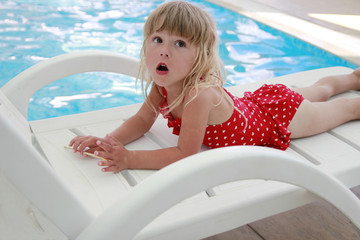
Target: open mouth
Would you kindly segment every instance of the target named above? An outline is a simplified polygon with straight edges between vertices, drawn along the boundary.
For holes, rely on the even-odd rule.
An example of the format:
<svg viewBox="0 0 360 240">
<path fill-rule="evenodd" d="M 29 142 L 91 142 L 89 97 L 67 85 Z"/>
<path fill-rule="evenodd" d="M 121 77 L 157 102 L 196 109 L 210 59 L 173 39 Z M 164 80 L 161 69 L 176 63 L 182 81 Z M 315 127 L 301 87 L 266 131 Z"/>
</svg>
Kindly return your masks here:
<svg viewBox="0 0 360 240">
<path fill-rule="evenodd" d="M 167 72 L 168 70 L 167 66 L 165 65 L 167 64 L 160 63 L 157 68 L 157 71 L 160 72 Z"/>
</svg>

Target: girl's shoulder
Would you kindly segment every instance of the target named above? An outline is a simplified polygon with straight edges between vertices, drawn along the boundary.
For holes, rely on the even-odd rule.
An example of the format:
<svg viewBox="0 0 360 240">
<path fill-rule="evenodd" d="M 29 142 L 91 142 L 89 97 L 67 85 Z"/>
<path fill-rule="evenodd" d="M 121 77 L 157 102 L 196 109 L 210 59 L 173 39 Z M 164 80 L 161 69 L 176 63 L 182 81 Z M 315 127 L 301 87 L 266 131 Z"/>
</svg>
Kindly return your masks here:
<svg viewBox="0 0 360 240">
<path fill-rule="evenodd" d="M 184 101 L 185 103 L 189 103 L 193 101 L 203 103 L 203 102 L 210 103 L 214 104 L 215 106 L 224 96 L 224 89 L 216 86 L 211 86 L 209 87 L 201 87 L 197 89 L 193 88 L 188 91 L 185 95 Z"/>
</svg>

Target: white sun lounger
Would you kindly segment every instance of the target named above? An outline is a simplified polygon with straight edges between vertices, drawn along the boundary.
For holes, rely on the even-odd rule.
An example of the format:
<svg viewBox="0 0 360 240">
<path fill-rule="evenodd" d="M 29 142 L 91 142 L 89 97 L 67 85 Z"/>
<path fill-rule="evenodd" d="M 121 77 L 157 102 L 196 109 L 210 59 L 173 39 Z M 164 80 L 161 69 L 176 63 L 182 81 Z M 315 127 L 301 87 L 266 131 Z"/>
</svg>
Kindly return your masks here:
<svg viewBox="0 0 360 240">
<path fill-rule="evenodd" d="M 137 110 L 140 105 L 135 105 L 30 122 L 26 120 L 28 100 L 37 89 L 60 78 L 74 74 L 91 71 L 104 71 L 122 73 L 134 76 L 137 72 L 137 60 L 118 54 L 94 51 L 65 54 L 40 63 L 20 74 L 4 86 L 0 92 L 0 149 L 2 154 L 0 164 L 0 184 L 2 193 L 0 197 L 0 233 L 3 239 L 77 239 L 81 240 L 146 239 L 198 239 L 214 235 L 278 213 L 283 212 L 322 198 L 333 204 L 348 217 L 356 226 L 360 228 L 360 202 L 349 189 L 360 184 L 360 121 L 353 121 L 323 134 L 293 141 L 286 152 L 263 147 L 231 147 L 205 151 L 175 163 L 159 171 L 126 170 L 118 174 L 102 173 L 96 163 L 96 159 L 82 157 L 63 148 L 77 134 L 104 136 Z M 176 145 L 177 139 L 166 126 L 166 121 L 159 117 L 152 129 L 143 137 L 127 146 L 131 149 L 155 149 Z M 267 83 L 283 82 L 290 86 L 308 85 L 325 75 L 349 73 L 352 69 L 335 67 L 299 73 L 268 80 Z M 228 88 L 233 94 L 240 95 L 246 90 L 254 90 L 264 82 Z M 344 94 L 350 97 L 355 96 L 357 91 Z"/>
</svg>

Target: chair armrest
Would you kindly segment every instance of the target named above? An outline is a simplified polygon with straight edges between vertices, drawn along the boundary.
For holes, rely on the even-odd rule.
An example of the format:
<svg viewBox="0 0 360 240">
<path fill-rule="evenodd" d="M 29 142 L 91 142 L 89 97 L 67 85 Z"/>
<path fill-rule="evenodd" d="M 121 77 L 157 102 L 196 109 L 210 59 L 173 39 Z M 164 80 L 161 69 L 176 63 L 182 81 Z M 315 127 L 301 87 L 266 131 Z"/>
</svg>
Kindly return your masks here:
<svg viewBox="0 0 360 240">
<path fill-rule="evenodd" d="M 105 240 L 116 239 L 131 239 L 142 229 L 155 218 L 178 202 L 201 191 L 220 184 L 237 180 L 254 179 L 262 179 L 273 180 L 292 184 L 306 189 L 331 203 L 352 220 L 354 224 L 360 227 L 360 202 L 350 190 L 334 177 L 328 174 L 311 164 L 299 160 L 285 152 L 278 150 L 262 147 L 238 146 L 206 151 L 192 156 L 177 162 L 161 170 L 141 183 L 133 189 L 127 197 L 118 201 L 90 224 L 79 236 L 76 240 L 84 240 L 101 239 Z"/>
</svg>

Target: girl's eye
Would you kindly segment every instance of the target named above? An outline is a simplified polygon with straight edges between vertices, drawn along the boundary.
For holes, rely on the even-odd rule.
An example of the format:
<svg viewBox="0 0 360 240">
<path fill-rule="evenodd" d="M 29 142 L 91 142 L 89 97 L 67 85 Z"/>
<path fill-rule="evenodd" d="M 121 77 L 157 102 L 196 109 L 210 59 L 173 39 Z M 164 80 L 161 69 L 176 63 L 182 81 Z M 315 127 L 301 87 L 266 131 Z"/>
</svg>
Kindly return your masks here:
<svg viewBox="0 0 360 240">
<path fill-rule="evenodd" d="M 153 42 L 158 43 L 162 43 L 162 39 L 159 37 L 154 37 Z"/>
<path fill-rule="evenodd" d="M 176 46 L 181 47 L 185 47 L 186 45 L 184 41 L 180 41 L 180 40 L 176 42 Z"/>
</svg>

